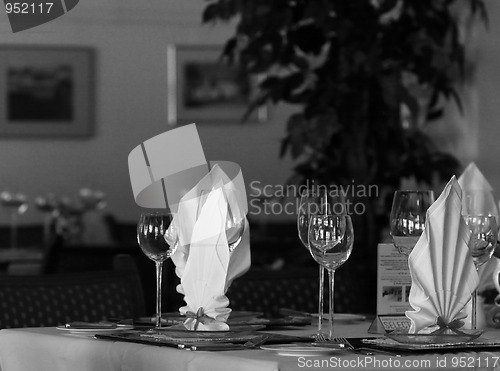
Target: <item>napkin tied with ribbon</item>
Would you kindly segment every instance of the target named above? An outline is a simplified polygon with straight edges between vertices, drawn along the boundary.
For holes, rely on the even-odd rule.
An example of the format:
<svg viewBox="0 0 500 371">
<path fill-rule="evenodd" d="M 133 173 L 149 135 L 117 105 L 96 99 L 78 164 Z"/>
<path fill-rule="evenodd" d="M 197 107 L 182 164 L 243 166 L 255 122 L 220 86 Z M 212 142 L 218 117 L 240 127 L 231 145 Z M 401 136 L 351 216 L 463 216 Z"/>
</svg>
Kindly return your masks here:
<svg viewBox="0 0 500 371">
<path fill-rule="evenodd" d="M 455 331 L 463 325 L 461 321 L 467 315 L 462 311 L 479 283 L 479 279 L 468 246 L 470 231 L 461 214 L 461 203 L 462 191 L 455 177 L 452 177 L 439 197 L 428 209 L 425 225 L 425 229 L 414 248 L 409 257 L 409 266 L 412 282 L 409 299 L 413 311 L 407 311 L 406 315 L 411 321 L 410 333 L 416 333 L 429 327 L 438 326 L 442 329 Z"/>
<path fill-rule="evenodd" d="M 172 258 L 181 281 L 177 290 L 185 296 L 186 306 L 180 308 L 180 312 L 186 315 L 185 326 L 191 330 L 218 330 L 227 328 L 226 321 L 230 311 L 225 293 L 233 280 L 248 270 L 250 266 L 249 226 L 246 218 L 247 210 L 247 201 L 245 187 L 240 167 L 236 163 L 220 161 L 207 163 L 195 123 L 175 128 L 144 141 L 130 152 L 128 159 L 130 179 L 136 204 L 144 208 L 168 209 L 175 215 L 165 237 L 171 246 L 177 246 Z"/>
<path fill-rule="evenodd" d="M 185 305 L 179 309 L 181 314 L 186 315 L 185 327 L 191 330 L 225 330 L 229 328 L 226 322 L 231 310 L 228 308 L 229 302 L 225 294 L 232 280 L 247 271 L 250 266 L 249 226 L 246 218 L 247 204 L 241 172 L 236 164 L 227 162 L 214 163 L 210 172 L 180 200 L 177 214 L 174 218 L 173 227 L 178 235 L 179 247 L 172 259 L 176 267 L 176 273 L 182 281 L 176 290 L 184 295 Z M 230 251 L 229 244 L 238 240 L 240 241 L 234 249 Z M 232 228 L 235 235 L 231 235 L 230 225 L 239 225 L 243 228 Z"/>
</svg>

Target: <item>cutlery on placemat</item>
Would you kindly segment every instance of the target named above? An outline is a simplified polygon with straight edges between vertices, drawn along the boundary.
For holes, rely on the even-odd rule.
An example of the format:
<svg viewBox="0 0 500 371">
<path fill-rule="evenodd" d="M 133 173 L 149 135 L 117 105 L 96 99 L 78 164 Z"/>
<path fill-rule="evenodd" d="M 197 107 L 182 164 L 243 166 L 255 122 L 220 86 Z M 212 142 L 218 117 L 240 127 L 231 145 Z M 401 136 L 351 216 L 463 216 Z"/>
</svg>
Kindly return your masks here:
<svg viewBox="0 0 500 371">
<path fill-rule="evenodd" d="M 264 334 L 266 335 L 255 336 L 257 337 L 253 338 L 242 344 L 226 343 L 222 342 L 218 343 L 217 342 L 209 343 L 205 342 L 193 344 L 194 343 L 184 344 L 179 344 L 178 346 L 179 348 L 193 351 L 204 351 L 227 350 L 233 350 L 252 349 L 264 344 L 272 335 Z"/>
<path fill-rule="evenodd" d="M 354 346 L 352 342 L 354 339 L 349 340 L 343 337 L 338 337 L 333 339 L 335 343 L 340 343 L 344 345 L 346 350 L 350 350 L 355 352 L 362 353 L 365 355 L 372 355 L 383 354 L 399 357 L 402 355 L 397 353 L 390 351 L 377 348 L 372 348 L 365 345 L 361 346 Z M 322 344 L 319 341 L 318 344 Z"/>
<path fill-rule="evenodd" d="M 106 322 L 97 322 L 97 323 L 78 321 L 72 321 L 74 322 L 69 322 L 64 325 L 65 328 L 72 329 L 113 329 L 120 325 L 116 324 L 118 323 Z"/>
</svg>

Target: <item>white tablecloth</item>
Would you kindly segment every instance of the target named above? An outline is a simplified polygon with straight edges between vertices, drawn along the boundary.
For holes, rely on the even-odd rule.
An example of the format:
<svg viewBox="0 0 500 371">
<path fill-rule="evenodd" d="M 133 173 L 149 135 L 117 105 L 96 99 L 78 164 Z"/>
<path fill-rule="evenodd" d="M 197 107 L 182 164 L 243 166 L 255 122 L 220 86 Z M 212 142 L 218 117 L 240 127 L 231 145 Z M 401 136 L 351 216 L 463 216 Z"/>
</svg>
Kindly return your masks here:
<svg viewBox="0 0 500 371">
<path fill-rule="evenodd" d="M 368 356 L 345 351 L 322 357 L 295 357 L 279 356 L 270 351 L 258 350 L 211 352 L 189 351 L 172 348 L 121 342 L 98 340 L 89 337 L 69 334 L 53 328 L 33 328 L 29 329 L 6 329 L 0 331 L 0 371 L 118 371 L 181 371 L 185 370 L 218 371 L 281 371 L 350 369 L 355 370 L 414 369 L 431 370 L 500 370 L 500 352 L 466 353 L 449 353 L 445 355 L 422 355 L 397 357 L 385 355 Z M 337 336 L 353 337 L 367 336 L 368 322 L 337 326 L 336 332 Z M 314 333 L 313 327 L 307 329 L 291 331 L 296 334 Z M 500 330 L 489 330 L 490 334 L 500 337 Z"/>
</svg>

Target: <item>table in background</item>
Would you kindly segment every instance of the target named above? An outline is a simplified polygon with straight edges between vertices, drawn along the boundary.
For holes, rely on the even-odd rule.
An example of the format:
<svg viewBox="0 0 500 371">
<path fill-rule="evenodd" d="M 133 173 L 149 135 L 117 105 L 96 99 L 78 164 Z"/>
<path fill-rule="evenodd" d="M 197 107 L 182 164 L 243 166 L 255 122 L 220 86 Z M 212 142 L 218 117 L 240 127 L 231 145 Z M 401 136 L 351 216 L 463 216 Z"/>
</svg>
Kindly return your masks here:
<svg viewBox="0 0 500 371">
<path fill-rule="evenodd" d="M 468 363 L 472 360 L 476 366 L 475 370 L 482 369 L 500 369 L 500 365 L 493 365 L 496 357 L 500 357 L 500 352 L 462 353 L 450 353 L 443 355 L 430 354 L 400 357 L 384 355 L 368 356 L 346 351 L 332 353 L 332 355 L 319 357 L 294 357 L 280 356 L 272 352 L 261 350 L 252 350 L 209 352 L 180 350 L 173 348 L 122 342 L 98 340 L 84 336 L 74 335 L 52 328 L 33 328 L 29 329 L 8 329 L 0 331 L 0 371 L 64 370 L 95 371 L 122 370 L 159 371 L 171 370 L 180 371 L 184 370 L 251 371 L 287 371 L 308 369 L 323 370 L 331 370 L 335 368 L 330 361 L 334 357 L 337 361 L 351 362 L 348 369 L 371 370 L 387 369 L 389 365 L 396 365 L 398 361 L 402 364 L 406 360 L 416 361 L 429 360 L 430 364 L 420 368 L 427 370 L 458 369 L 452 365 L 452 360 L 461 357 Z M 347 337 L 374 336 L 366 334 L 370 322 L 351 324 L 341 324 L 337 326 L 336 335 Z M 310 334 L 314 332 L 313 326 L 304 329 L 296 328 L 285 333 L 300 335 Z M 499 330 L 489 330 L 489 335 L 500 336 Z M 362 362 L 369 359 L 373 360 L 368 365 Z M 488 358 L 490 367 L 483 367 Z M 438 364 L 437 359 L 445 360 Z M 393 369 L 404 369 L 400 366 Z"/>
</svg>

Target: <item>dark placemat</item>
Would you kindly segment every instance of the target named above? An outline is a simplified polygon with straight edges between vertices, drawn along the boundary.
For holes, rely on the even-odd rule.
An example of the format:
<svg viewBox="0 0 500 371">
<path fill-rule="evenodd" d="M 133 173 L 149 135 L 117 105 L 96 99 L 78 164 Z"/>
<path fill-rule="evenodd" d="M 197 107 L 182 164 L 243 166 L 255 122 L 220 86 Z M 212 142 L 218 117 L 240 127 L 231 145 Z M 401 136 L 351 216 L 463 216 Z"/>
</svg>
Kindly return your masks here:
<svg viewBox="0 0 500 371">
<path fill-rule="evenodd" d="M 142 344 L 180 348 L 188 347 L 193 345 L 202 343 L 207 344 L 219 344 L 234 345 L 234 347 L 226 346 L 215 350 L 225 350 L 252 349 L 243 345 L 252 339 L 267 335 L 266 344 L 285 344 L 301 342 L 312 342 L 312 337 L 302 337 L 279 334 L 266 333 L 260 331 L 254 334 L 246 334 L 240 335 L 236 333 L 233 335 L 218 339 L 194 338 L 185 339 L 183 338 L 177 339 L 170 337 L 167 333 L 163 334 L 153 333 L 149 331 L 124 331 L 115 333 L 97 334 L 94 337 L 100 339 L 138 343 Z"/>
</svg>

